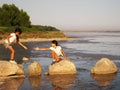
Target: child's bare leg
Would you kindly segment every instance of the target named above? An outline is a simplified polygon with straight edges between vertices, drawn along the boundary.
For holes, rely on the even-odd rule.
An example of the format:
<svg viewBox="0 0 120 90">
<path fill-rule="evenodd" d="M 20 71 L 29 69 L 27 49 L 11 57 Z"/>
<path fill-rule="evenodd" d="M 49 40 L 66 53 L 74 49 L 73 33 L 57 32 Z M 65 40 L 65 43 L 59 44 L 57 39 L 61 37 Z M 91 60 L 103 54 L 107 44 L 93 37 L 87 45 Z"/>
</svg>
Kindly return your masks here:
<svg viewBox="0 0 120 90">
<path fill-rule="evenodd" d="M 55 61 L 56 59 L 56 54 L 53 50 L 52 52 L 52 57 Z"/>
<path fill-rule="evenodd" d="M 53 50 L 52 52 L 52 58 L 56 60 L 58 63 L 60 60 L 57 55 Z"/>
<path fill-rule="evenodd" d="M 10 46 L 8 47 L 11 52 L 10 59 L 10 60 L 14 60 L 15 51 L 14 50 L 12 46 Z"/>
</svg>

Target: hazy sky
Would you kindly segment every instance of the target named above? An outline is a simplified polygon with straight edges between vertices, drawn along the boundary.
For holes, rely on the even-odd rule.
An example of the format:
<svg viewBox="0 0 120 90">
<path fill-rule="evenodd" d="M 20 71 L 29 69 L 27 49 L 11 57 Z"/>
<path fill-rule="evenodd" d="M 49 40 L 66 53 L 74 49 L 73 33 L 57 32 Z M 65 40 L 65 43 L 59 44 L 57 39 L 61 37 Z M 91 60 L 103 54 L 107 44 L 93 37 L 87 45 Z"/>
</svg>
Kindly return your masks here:
<svg viewBox="0 0 120 90">
<path fill-rule="evenodd" d="M 120 0 L 0 0 L 0 6 L 1 6 L 5 3 L 10 4 L 14 4 L 21 9 L 22 9 L 27 12 L 30 16 L 30 17 L 32 24 L 47 25 L 53 26 L 58 28 L 62 30 L 94 30 L 92 29 L 97 30 L 120 30 Z"/>
</svg>

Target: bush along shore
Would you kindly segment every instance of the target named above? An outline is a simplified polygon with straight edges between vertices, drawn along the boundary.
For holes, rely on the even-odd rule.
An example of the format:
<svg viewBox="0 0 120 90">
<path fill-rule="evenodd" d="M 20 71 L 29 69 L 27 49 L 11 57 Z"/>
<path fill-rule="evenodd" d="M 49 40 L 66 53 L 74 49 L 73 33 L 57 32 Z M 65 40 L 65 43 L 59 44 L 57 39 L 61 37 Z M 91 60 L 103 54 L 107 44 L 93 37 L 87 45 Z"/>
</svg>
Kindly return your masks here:
<svg viewBox="0 0 120 90">
<path fill-rule="evenodd" d="M 32 26 L 28 28 L 29 27 L 18 27 L 21 28 L 23 32 L 20 36 L 21 39 L 29 39 L 27 38 L 31 39 L 35 38 L 33 39 L 42 38 L 48 39 L 47 38 L 49 39 L 52 38 L 67 38 L 67 36 L 62 32 L 54 27 L 50 26 L 46 26 L 36 25 L 32 25 Z M 7 36 L 11 33 L 14 32 L 15 28 L 18 28 L 16 27 L 0 27 L 0 40 L 7 38 L 5 37 Z"/>
</svg>

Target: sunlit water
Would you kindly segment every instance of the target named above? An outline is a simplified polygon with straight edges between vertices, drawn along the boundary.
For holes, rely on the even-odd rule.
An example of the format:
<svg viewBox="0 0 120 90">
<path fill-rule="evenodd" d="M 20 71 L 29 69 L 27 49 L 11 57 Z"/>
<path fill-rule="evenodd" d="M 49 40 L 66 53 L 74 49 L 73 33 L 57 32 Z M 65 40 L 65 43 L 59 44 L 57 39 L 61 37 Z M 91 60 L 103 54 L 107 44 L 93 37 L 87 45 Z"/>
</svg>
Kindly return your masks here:
<svg viewBox="0 0 120 90">
<path fill-rule="evenodd" d="M 99 75 L 97 80 L 93 79 L 96 77 L 91 75 L 90 74 L 90 69 L 94 66 L 97 61 L 103 57 L 106 57 L 113 60 L 120 69 L 120 56 L 119 58 L 120 52 L 120 34 L 118 31 L 117 33 L 113 32 L 100 33 L 96 32 L 66 32 L 64 33 L 70 37 L 74 37 L 81 38 L 78 40 L 73 40 L 63 41 L 59 41 L 59 43 L 67 54 L 68 58 L 74 63 L 77 69 L 77 75 L 73 76 L 68 75 L 64 76 L 55 76 L 53 77 L 49 76 L 45 76 L 44 73 L 48 71 L 48 68 L 51 63 L 51 58 L 50 51 L 34 51 L 33 48 L 38 46 L 39 47 L 50 47 L 51 43 L 52 42 L 38 42 L 24 43 L 29 47 L 29 51 L 25 51 L 18 46 L 17 53 L 19 52 L 20 53 L 16 55 L 16 59 L 18 59 L 17 56 L 20 57 L 26 56 L 30 58 L 30 62 L 24 63 L 24 67 L 26 75 L 27 75 L 27 68 L 30 63 L 34 61 L 38 61 L 41 64 L 42 68 L 42 75 L 38 77 L 34 78 L 28 78 L 26 77 L 23 84 L 22 83 L 20 87 L 17 88 L 20 90 L 119 90 L 120 88 L 120 70 L 116 75 L 112 75 L 110 79 L 109 77 L 107 80 L 107 77 L 99 82 L 99 78 L 101 78 L 104 76 L 100 76 Z M 3 48 L 5 47 L 1 46 L 4 51 L 4 52 L 0 51 L 1 57 L 2 58 L 6 59 L 5 53 L 7 53 L 7 58 L 9 54 L 6 49 L 4 50 Z"/>
</svg>

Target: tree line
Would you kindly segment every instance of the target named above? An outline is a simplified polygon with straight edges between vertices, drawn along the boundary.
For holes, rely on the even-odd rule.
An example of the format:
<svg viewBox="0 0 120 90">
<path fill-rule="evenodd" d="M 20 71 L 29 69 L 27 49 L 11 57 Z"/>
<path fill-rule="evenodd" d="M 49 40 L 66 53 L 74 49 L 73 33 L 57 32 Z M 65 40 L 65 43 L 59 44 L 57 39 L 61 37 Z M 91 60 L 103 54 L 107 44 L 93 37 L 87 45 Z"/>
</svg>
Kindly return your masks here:
<svg viewBox="0 0 120 90">
<path fill-rule="evenodd" d="M 1 8 L 0 6 L 0 26 L 21 26 L 30 27 L 31 25 L 31 23 L 29 15 L 28 16 L 27 12 L 25 12 L 22 8 L 21 10 L 16 6 L 13 4 L 7 5 L 9 4 L 3 4 Z"/>
</svg>

